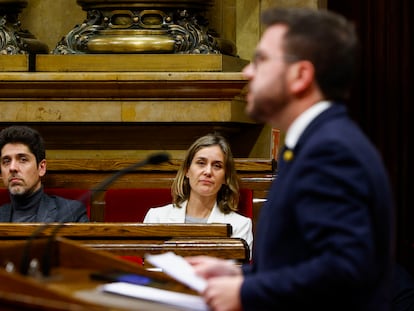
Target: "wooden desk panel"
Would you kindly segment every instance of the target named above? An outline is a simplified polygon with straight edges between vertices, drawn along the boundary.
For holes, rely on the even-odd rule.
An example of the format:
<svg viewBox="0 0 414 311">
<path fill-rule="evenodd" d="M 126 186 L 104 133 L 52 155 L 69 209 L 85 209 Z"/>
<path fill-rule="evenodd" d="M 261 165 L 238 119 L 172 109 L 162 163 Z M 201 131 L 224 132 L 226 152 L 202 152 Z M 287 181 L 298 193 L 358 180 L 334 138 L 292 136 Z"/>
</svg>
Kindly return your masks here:
<svg viewBox="0 0 414 311">
<path fill-rule="evenodd" d="M 57 230 L 57 235 L 79 240 L 102 239 L 124 240 L 125 239 L 167 239 L 173 237 L 208 237 L 215 238 L 231 236 L 231 225 L 227 224 L 154 224 L 132 223 L 66 223 L 62 224 L 54 223 L 49 224 L 39 223 L 0 223 L 0 240 L 24 240 L 32 236 L 35 231 L 44 228 L 38 236 L 50 236 Z"/>
<path fill-rule="evenodd" d="M 144 257 L 146 253 L 157 254 L 171 251 L 183 257 L 187 256 L 208 255 L 225 259 L 232 259 L 241 262 L 247 262 L 250 255 L 248 245 L 244 240 L 237 238 L 190 238 L 186 239 L 180 238 L 172 238 L 168 240 L 124 240 L 120 241 L 106 240 L 85 240 L 81 241 L 82 245 L 90 247 L 95 250 L 106 251 L 119 256 L 133 256 Z"/>
</svg>

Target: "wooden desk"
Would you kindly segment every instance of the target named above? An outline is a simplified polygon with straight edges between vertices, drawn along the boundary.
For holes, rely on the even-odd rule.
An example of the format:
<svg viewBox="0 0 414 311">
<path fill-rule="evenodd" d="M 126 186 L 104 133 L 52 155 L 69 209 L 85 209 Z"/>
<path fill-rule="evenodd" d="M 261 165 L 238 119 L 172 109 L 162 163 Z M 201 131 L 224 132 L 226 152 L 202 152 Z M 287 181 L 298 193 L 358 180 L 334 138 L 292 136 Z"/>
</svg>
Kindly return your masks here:
<svg viewBox="0 0 414 311">
<path fill-rule="evenodd" d="M 65 310 L 86 310 L 90 311 L 99 310 L 142 310 L 155 311 L 178 310 L 177 308 L 143 300 L 126 298 L 103 293 L 98 290 L 98 286 L 106 282 L 95 280 L 90 278 L 91 273 L 113 270 L 140 274 L 163 282 L 169 290 L 193 294 L 197 294 L 185 286 L 173 280 L 164 273 L 149 271 L 142 267 L 117 258 L 109 254 L 98 252 L 61 237 L 58 237 L 52 241 L 52 251 L 50 255 L 51 270 L 49 275 L 40 276 L 20 273 L 16 271 L 8 272 L 4 269 L 0 269 L 0 300 L 1 310 L 46 310 L 50 311 Z M 0 263 L 12 263 L 18 267 L 27 251 L 27 243 L 22 241 L 16 241 L 8 246 L 0 242 Z M 40 261 L 44 260 L 44 254 L 46 249 L 51 246 L 47 238 L 32 241 L 30 249 L 30 258 L 36 258 Z"/>
<path fill-rule="evenodd" d="M 56 236 L 62 236 L 78 242 L 83 245 L 98 251 L 105 251 L 120 256 L 137 256 L 142 257 L 147 253 L 160 253 L 171 251 L 181 256 L 210 255 L 226 259 L 233 259 L 243 263 L 248 261 L 250 253 L 247 243 L 243 239 L 231 238 L 231 226 L 227 224 L 154 224 L 132 223 L 78 223 L 52 224 L 14 223 L 1 223 L 0 228 L 0 244 L 9 245 L 17 241 L 26 241 L 40 230 L 44 228 L 37 236 L 42 237 L 48 237 L 53 235 L 56 230 Z"/>
</svg>

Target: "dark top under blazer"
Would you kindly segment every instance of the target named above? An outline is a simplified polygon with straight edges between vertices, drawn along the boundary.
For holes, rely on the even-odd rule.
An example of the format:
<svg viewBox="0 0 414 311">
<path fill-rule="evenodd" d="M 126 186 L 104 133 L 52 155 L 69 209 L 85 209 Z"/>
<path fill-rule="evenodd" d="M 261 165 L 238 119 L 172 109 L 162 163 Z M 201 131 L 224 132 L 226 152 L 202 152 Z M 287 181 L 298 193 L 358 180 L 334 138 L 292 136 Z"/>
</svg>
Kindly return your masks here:
<svg viewBox="0 0 414 311">
<path fill-rule="evenodd" d="M 36 222 L 89 222 L 85 205 L 81 201 L 67 199 L 59 196 L 52 195 L 48 195 L 45 193 L 43 193 L 37 214 Z M 11 204 L 7 203 L 0 207 L 0 222 L 10 222 L 11 214 Z"/>
<path fill-rule="evenodd" d="M 389 310 L 388 278 L 392 254 L 392 214 L 393 204 L 387 175 L 378 152 L 348 116 L 345 107 L 339 104 L 334 104 L 310 123 L 301 136 L 293 151 L 293 160 L 288 163 L 279 162 L 281 166 L 269 192 L 267 200 L 261 210 L 255 237 L 252 265 L 243 265 L 244 279 L 241 290 L 243 310 L 317 310 L 376 311 Z"/>
</svg>

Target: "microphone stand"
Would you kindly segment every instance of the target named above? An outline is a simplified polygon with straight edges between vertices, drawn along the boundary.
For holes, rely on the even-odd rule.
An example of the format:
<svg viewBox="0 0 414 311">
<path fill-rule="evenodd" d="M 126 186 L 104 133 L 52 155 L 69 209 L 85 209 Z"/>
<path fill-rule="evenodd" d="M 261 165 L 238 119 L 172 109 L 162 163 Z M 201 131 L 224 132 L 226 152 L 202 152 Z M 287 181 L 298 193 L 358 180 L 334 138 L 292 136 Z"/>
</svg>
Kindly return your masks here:
<svg viewBox="0 0 414 311">
<path fill-rule="evenodd" d="M 45 223 L 34 231 L 28 239 L 24 249 L 23 252 L 20 265 L 20 273 L 23 275 L 28 275 L 30 264 L 31 259 L 30 258 L 30 254 L 31 246 L 33 242 L 49 225 L 48 223 Z"/>
</svg>

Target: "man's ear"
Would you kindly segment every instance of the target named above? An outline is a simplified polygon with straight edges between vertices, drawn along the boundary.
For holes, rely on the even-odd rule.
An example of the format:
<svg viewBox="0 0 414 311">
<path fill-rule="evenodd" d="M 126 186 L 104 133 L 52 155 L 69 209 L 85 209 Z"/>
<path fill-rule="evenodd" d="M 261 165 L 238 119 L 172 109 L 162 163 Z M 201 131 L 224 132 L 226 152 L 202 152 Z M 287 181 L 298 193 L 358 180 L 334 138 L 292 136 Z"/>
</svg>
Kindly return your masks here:
<svg viewBox="0 0 414 311">
<path fill-rule="evenodd" d="M 290 65 L 289 70 L 288 77 L 290 85 L 290 89 L 292 93 L 298 94 L 307 91 L 312 85 L 315 81 L 314 73 L 315 73 L 314 67 L 312 63 L 308 61 L 304 60 L 300 61 L 294 63 Z"/>
<path fill-rule="evenodd" d="M 47 166 L 46 159 L 43 159 L 38 165 L 39 176 L 42 177 L 46 174 L 46 170 Z"/>
</svg>

